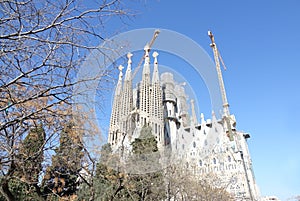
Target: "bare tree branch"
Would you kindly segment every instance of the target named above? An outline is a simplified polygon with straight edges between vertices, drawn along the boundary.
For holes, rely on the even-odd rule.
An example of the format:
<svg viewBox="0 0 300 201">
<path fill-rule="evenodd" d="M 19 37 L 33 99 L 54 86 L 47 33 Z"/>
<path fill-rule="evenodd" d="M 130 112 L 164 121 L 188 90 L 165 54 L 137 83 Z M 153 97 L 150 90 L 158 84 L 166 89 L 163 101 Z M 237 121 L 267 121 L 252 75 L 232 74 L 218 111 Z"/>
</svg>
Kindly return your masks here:
<svg viewBox="0 0 300 201">
<path fill-rule="evenodd" d="M 114 66 L 107 67 L 103 65 L 100 73 L 89 78 L 76 81 L 76 75 L 80 67 L 92 50 L 104 54 L 103 48 L 111 48 L 98 45 L 109 37 L 105 35 L 107 26 L 113 17 L 128 16 L 132 15 L 122 7 L 121 0 L 105 0 L 86 3 L 80 0 L 2 0 L 0 4 L 0 108 L 0 177 L 4 182 L 0 183 L 0 193 L 8 200 L 12 200 L 6 181 L 16 177 L 17 167 L 33 159 L 43 152 L 45 161 L 50 161 L 51 153 L 59 143 L 59 134 L 65 124 L 72 119 L 77 119 L 73 109 L 74 100 L 72 98 L 82 92 L 73 91 L 79 84 L 97 79 L 104 82 L 102 89 L 106 88 L 105 83 L 111 82 L 109 75 L 113 72 Z M 19 160 L 22 150 L 20 148 L 31 129 L 38 125 L 42 125 L 45 131 L 45 141 L 36 153 Z M 108 60 L 111 55 L 104 55 Z M 80 114 L 82 118 L 88 115 Z M 82 132 L 82 135 L 87 135 L 87 132 Z M 31 181 L 27 181 L 28 186 Z"/>
</svg>

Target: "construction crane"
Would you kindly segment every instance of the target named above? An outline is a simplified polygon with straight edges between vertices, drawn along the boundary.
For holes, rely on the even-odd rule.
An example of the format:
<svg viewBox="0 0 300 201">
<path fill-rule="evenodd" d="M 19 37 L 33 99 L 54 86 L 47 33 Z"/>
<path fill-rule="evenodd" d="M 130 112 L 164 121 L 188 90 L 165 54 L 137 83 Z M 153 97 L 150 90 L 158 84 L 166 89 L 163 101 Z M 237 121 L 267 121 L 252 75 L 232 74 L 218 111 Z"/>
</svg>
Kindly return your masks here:
<svg viewBox="0 0 300 201">
<path fill-rule="evenodd" d="M 142 64 L 145 57 L 145 52 L 144 54 L 137 66 L 134 71 L 132 75 L 132 80 L 133 80 L 140 68 L 140 67 Z M 151 40 L 148 44 L 149 48 L 151 48 L 153 44 L 158 36 L 158 35 L 160 32 L 161 31 L 157 29 L 157 31 L 156 29 Z"/>
<path fill-rule="evenodd" d="M 224 68 L 226 69 L 225 65 L 221 56 L 217 48 L 217 46 L 215 42 L 214 37 L 211 31 L 208 31 L 208 36 L 209 36 L 211 40 L 211 44 L 210 45 L 213 50 L 214 58 L 216 66 L 217 73 L 218 77 L 220 90 L 221 92 L 223 107 L 223 117 L 226 123 L 228 131 L 228 134 L 230 141 L 233 141 L 233 133 L 230 120 L 231 119 L 230 117 L 229 106 L 226 95 L 224 83 L 221 70 L 220 63 L 220 59 Z"/>
<path fill-rule="evenodd" d="M 230 140 L 230 141 L 234 141 L 233 134 L 233 130 L 231 125 L 233 125 L 234 126 L 236 122 L 231 117 L 229 110 L 229 106 L 226 95 L 225 88 L 222 76 L 220 65 L 220 61 L 225 69 L 226 69 L 225 65 L 221 56 L 218 50 L 215 42 L 214 37 L 211 31 L 207 31 L 212 43 L 209 45 L 211 46 L 213 50 L 215 63 L 218 76 L 219 84 L 222 96 L 223 106 L 223 113 L 224 111 L 223 117 L 225 121 L 227 126 L 228 132 L 227 134 Z M 242 161 L 248 188 L 250 197 L 250 201 L 254 201 L 250 185 L 244 157 L 243 152 L 241 149 L 239 152 L 241 156 Z M 230 123 L 232 122 L 233 124 Z M 249 138 L 249 133 L 248 136 Z"/>
</svg>

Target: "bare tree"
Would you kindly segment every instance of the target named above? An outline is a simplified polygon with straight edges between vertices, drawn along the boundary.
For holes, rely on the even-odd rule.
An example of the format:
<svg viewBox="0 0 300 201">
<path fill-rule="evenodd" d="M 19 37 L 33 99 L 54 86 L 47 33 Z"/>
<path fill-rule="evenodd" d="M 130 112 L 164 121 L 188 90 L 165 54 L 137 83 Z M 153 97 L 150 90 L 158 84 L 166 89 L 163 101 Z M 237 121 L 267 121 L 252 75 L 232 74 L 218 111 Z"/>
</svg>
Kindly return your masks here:
<svg viewBox="0 0 300 201">
<path fill-rule="evenodd" d="M 178 164 L 170 166 L 166 169 L 166 173 L 165 178 L 166 178 L 167 200 L 174 200 L 183 201 L 187 200 L 204 201 L 211 201 L 220 200 L 229 201 L 233 200 L 232 196 L 226 191 L 226 185 L 221 185 L 217 184 L 220 179 L 215 175 L 211 174 L 203 175 L 196 175 L 189 169 L 183 165 Z"/>
<path fill-rule="evenodd" d="M 118 18 L 130 15 L 123 7 L 122 1 L 116 0 L 106 0 L 86 3 L 75 0 L 1 0 L 0 5 L 0 108 L 0 174 L 1 180 L 0 193 L 8 200 L 15 199 L 9 188 L 9 181 L 16 176 L 17 167 L 21 167 L 26 159 L 18 160 L 21 150 L 19 149 L 31 129 L 42 125 L 45 132 L 44 142 L 39 148 L 39 152 L 51 151 L 59 142 L 59 134 L 64 124 L 76 116 L 72 110 L 72 103 L 73 90 L 80 81 L 75 79 L 79 67 L 92 50 L 102 52 L 98 45 L 109 35 L 105 35 L 106 26 L 114 16 Z M 112 69 L 104 68 L 101 73 L 92 78 L 106 79 Z M 50 154 L 45 154 L 46 161 L 50 158 Z M 32 156 L 27 156 L 29 161 Z"/>
</svg>

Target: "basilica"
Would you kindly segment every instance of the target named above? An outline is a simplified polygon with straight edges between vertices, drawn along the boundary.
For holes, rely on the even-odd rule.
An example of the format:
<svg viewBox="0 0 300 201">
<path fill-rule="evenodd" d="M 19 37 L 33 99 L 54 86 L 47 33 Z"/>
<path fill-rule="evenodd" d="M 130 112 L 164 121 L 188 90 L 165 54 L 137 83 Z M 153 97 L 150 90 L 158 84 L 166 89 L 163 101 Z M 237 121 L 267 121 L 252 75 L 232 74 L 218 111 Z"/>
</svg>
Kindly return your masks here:
<svg viewBox="0 0 300 201">
<path fill-rule="evenodd" d="M 132 53 L 127 53 L 128 63 L 123 77 L 123 66 L 119 67 L 119 76 L 113 99 L 113 103 L 110 122 L 108 141 L 115 152 L 121 151 L 130 154 L 131 147 L 131 143 L 135 139 L 139 137 L 141 129 L 145 126 L 150 127 L 152 133 L 155 137 L 157 141 L 159 150 L 162 155 L 169 149 L 171 153 L 171 157 L 183 164 L 194 174 L 200 176 L 212 173 L 220 178 L 220 184 L 226 185 L 226 190 L 238 200 L 259 200 L 259 191 L 256 184 L 252 167 L 252 163 L 247 144 L 247 140 L 251 136 L 247 133 L 236 130 L 236 121 L 234 115 L 225 115 L 220 119 L 215 116 L 213 112 L 211 117 L 206 119 L 203 114 L 197 114 L 195 110 L 194 100 L 189 100 L 186 95 L 185 88 L 182 84 L 178 84 L 174 78 L 173 74 L 169 72 L 159 73 L 158 55 L 157 51 L 150 54 L 150 48 L 147 44 L 144 49 L 144 57 L 141 80 L 133 88 L 132 77 Z"/>
</svg>

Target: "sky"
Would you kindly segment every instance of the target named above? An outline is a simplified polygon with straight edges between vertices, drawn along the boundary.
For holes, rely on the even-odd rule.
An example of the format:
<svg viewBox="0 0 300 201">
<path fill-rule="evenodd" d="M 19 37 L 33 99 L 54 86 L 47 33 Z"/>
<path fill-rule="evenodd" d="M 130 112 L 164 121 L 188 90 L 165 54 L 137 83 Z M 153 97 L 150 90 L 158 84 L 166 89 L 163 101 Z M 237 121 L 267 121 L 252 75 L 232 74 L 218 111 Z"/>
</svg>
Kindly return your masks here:
<svg viewBox="0 0 300 201">
<path fill-rule="evenodd" d="M 125 31 L 144 28 L 155 28 L 173 30 L 190 38 L 199 44 L 213 58 L 210 41 L 206 31 L 211 30 L 214 34 L 219 49 L 227 68 L 223 73 L 226 91 L 231 113 L 235 115 L 237 122 L 237 129 L 250 133 L 251 137 L 248 141 L 256 180 L 262 195 L 275 195 L 283 201 L 296 195 L 300 195 L 300 132 L 299 128 L 300 122 L 299 112 L 300 94 L 299 88 L 300 84 L 300 68 L 299 64 L 300 52 L 300 1 L 296 0 L 254 0 L 250 1 L 232 0 L 221 1 L 213 0 L 209 1 L 199 0 L 177 1 L 165 0 L 147 1 L 133 1 L 127 6 L 131 9 L 136 10 L 138 14 L 130 19 L 126 24 Z M 200 110 L 209 113 L 207 91 L 198 90 L 198 86 L 191 86 L 196 93 L 203 94 L 203 100 L 198 100 Z M 170 63 L 174 66 L 174 60 Z"/>
</svg>

